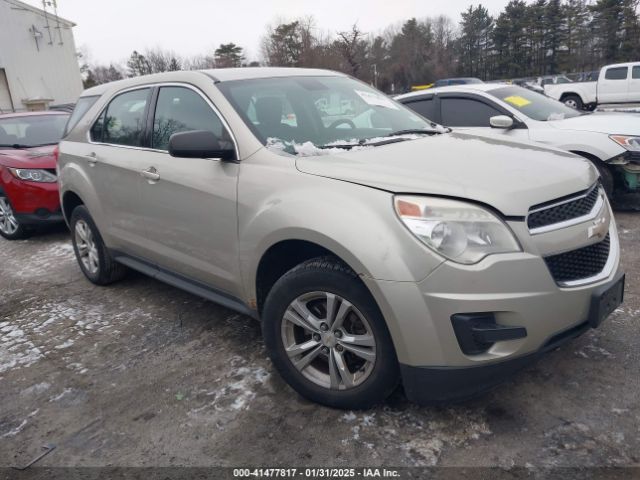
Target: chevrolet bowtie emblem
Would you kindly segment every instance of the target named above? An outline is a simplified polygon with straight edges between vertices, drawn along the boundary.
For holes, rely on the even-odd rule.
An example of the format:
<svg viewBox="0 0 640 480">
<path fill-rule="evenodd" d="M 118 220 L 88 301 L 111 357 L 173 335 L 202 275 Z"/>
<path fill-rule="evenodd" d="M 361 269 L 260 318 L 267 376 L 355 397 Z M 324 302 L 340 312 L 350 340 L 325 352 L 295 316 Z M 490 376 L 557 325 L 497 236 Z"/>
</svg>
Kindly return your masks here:
<svg viewBox="0 0 640 480">
<path fill-rule="evenodd" d="M 590 239 L 594 237 L 603 238 L 605 237 L 608 231 L 607 221 L 605 217 L 601 217 L 593 221 L 591 226 L 588 229 L 588 238 Z"/>
</svg>

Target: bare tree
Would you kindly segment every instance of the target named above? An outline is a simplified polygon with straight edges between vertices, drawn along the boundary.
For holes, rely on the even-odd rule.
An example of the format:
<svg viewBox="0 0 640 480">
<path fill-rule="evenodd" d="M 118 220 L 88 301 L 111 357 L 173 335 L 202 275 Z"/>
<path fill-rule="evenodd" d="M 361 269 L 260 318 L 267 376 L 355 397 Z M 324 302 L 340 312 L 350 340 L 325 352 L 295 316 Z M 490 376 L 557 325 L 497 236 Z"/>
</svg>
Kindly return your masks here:
<svg viewBox="0 0 640 480">
<path fill-rule="evenodd" d="M 337 50 L 343 57 L 347 64 L 350 75 L 358 76 L 365 60 L 367 48 L 367 42 L 363 39 L 366 34 L 361 31 L 355 23 L 349 32 L 338 32 L 338 38 L 334 44 Z"/>
<path fill-rule="evenodd" d="M 199 56 L 188 57 L 183 59 L 182 64 L 182 68 L 185 70 L 198 70 L 215 68 L 216 66 L 215 58 L 211 56 L 203 55 L 197 55 Z"/>
</svg>

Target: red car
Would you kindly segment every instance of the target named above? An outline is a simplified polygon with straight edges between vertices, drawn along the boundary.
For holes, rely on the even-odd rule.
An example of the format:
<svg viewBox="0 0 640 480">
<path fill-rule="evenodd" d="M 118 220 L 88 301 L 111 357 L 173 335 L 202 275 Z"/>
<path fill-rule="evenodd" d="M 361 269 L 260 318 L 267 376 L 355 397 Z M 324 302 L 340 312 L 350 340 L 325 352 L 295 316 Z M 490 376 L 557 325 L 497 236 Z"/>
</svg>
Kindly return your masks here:
<svg viewBox="0 0 640 480">
<path fill-rule="evenodd" d="M 56 172 L 57 145 L 62 136 L 69 114 L 64 112 L 47 111 L 8 114 L 0 115 L 0 235 L 10 240 L 24 238 L 35 227 L 44 223 L 63 222 L 60 205 Z"/>
</svg>

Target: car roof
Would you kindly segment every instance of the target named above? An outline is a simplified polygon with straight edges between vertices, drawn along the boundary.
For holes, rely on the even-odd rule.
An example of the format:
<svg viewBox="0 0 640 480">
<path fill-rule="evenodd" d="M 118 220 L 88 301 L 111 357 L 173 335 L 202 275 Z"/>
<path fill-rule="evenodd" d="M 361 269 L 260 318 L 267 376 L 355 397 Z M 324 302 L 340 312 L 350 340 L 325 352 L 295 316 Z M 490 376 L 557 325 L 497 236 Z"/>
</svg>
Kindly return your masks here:
<svg viewBox="0 0 640 480">
<path fill-rule="evenodd" d="M 444 81 L 463 80 L 476 80 L 483 81 L 476 77 L 449 77 L 451 78 L 446 78 L 438 80 L 439 81 Z"/>
<path fill-rule="evenodd" d="M 640 65 L 640 62 L 626 62 L 624 63 L 610 64 L 603 67 L 603 68 L 607 68 L 624 67 L 635 66 Z"/>
<path fill-rule="evenodd" d="M 70 112 L 60 111 L 29 111 L 25 112 L 18 112 L 4 113 L 0 113 L 0 118 L 24 117 L 29 116 L 36 116 L 59 115 L 70 115 Z"/>
<path fill-rule="evenodd" d="M 170 72 L 166 72 L 130 78 L 100 85 L 87 89 L 82 93 L 81 97 L 100 95 L 110 90 L 168 81 L 187 81 L 195 76 L 207 75 L 216 83 L 239 80 L 283 77 L 306 76 L 334 76 L 347 77 L 344 73 L 321 69 L 273 67 L 243 67 L 241 68 L 228 68 Z"/>
<path fill-rule="evenodd" d="M 500 88 L 510 86 L 517 87 L 519 86 L 515 85 L 504 83 L 481 83 L 477 84 L 468 84 L 436 87 L 400 95 L 393 97 L 397 100 L 440 93 L 456 92 L 461 93 L 473 91 L 482 92 L 488 92 Z"/>
</svg>

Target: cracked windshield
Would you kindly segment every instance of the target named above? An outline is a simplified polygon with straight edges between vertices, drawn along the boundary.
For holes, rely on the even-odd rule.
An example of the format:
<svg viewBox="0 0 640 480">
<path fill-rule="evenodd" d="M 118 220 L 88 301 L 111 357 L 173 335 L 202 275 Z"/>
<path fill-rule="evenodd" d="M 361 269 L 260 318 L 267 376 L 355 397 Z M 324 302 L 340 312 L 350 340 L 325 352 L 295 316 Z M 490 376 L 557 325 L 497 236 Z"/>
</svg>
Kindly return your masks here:
<svg viewBox="0 0 640 480">
<path fill-rule="evenodd" d="M 442 127 L 419 116 L 380 92 L 347 77 L 308 77 L 273 78 L 224 82 L 219 87 L 260 141 L 268 147 L 300 155 L 317 155 L 331 153 L 339 149 L 344 150 L 367 148 L 444 132 Z"/>
</svg>

